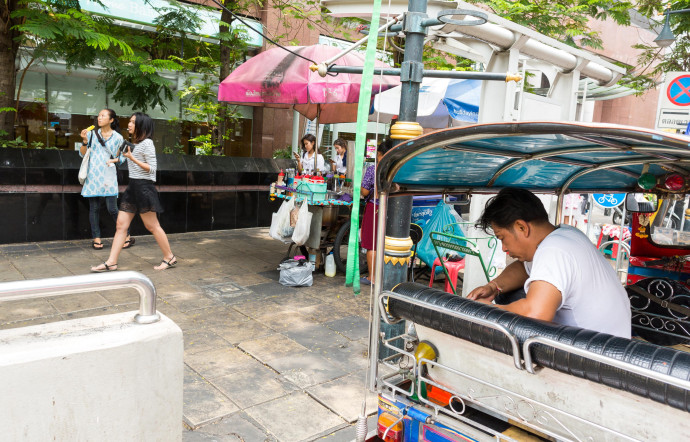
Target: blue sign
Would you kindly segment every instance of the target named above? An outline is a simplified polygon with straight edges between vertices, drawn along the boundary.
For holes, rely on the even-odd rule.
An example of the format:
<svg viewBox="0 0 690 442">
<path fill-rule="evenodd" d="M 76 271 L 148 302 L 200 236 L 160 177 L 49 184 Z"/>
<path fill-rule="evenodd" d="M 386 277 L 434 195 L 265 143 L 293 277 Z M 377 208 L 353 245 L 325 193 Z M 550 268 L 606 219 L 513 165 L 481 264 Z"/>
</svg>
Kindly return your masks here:
<svg viewBox="0 0 690 442">
<path fill-rule="evenodd" d="M 592 194 L 595 203 L 604 208 L 611 208 L 616 207 L 620 205 L 624 202 L 626 194 L 622 193 L 617 194 Z"/>
</svg>

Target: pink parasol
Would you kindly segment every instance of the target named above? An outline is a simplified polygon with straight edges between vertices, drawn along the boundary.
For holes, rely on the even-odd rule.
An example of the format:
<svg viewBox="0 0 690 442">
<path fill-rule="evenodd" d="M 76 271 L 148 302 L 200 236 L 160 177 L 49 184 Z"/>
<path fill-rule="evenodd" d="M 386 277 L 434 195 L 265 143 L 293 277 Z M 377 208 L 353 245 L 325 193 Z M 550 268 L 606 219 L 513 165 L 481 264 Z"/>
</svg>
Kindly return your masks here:
<svg viewBox="0 0 690 442">
<path fill-rule="evenodd" d="M 256 105 L 287 108 L 292 107 L 310 120 L 318 117 L 318 123 L 339 123 L 356 121 L 357 106 L 362 75 L 354 74 L 330 74 L 324 77 L 308 69 L 313 63 L 280 48 L 272 48 L 257 55 L 238 67 L 219 85 L 218 101 L 232 102 L 245 105 Z M 322 62 L 338 54 L 342 50 L 336 47 L 323 45 L 302 46 L 288 48 L 311 61 Z M 393 76 L 383 76 L 376 75 L 373 84 L 373 92 L 386 90 L 399 84 L 399 79 Z M 364 66 L 364 57 L 357 53 L 350 52 L 337 60 L 335 64 L 345 66 Z M 385 63 L 377 62 L 376 67 L 389 67 Z"/>
</svg>

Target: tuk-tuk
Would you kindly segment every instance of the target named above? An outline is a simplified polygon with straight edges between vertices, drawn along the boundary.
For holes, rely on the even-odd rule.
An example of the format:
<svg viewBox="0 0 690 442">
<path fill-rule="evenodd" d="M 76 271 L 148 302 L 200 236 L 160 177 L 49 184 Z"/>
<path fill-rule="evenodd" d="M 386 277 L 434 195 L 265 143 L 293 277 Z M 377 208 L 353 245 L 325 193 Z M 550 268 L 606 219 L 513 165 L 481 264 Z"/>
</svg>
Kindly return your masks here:
<svg viewBox="0 0 690 442">
<path fill-rule="evenodd" d="M 518 187 L 559 197 L 555 219 L 559 220 L 563 197 L 569 193 L 627 193 L 625 208 L 632 213 L 632 235 L 628 279 L 633 321 L 633 340 L 536 320 L 487 306 L 425 285 L 406 282 L 384 292 L 378 284 L 373 293 L 368 387 L 378 392 L 377 440 L 391 441 L 581 440 L 680 440 L 690 438 L 690 354 L 686 348 L 663 346 L 686 343 L 690 337 L 690 293 L 687 288 L 690 268 L 685 258 L 690 248 L 690 220 L 685 221 L 690 185 L 690 137 L 624 126 L 559 122 L 521 122 L 482 124 L 439 131 L 396 145 L 378 164 L 377 179 L 383 208 L 387 200 L 402 195 L 451 194 L 472 196 L 493 194 L 505 187 Z M 379 322 L 391 324 L 407 321 L 404 334 L 397 336 L 382 336 Z M 382 268 L 384 250 L 377 251 L 377 268 Z M 380 346 L 394 353 L 379 360 Z M 385 235 L 385 222 L 378 222 L 378 237 Z M 386 216 L 384 208 L 378 219 Z"/>
</svg>

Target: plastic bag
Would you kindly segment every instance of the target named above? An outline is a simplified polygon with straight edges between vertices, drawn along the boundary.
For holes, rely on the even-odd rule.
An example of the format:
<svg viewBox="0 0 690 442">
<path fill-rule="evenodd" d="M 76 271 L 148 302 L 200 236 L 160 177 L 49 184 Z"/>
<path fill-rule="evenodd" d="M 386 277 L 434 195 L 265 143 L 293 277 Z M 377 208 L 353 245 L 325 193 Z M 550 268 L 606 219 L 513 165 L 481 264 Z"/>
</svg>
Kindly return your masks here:
<svg viewBox="0 0 690 442">
<path fill-rule="evenodd" d="M 289 225 L 290 212 L 294 206 L 294 197 L 283 202 L 277 212 L 273 213 L 271 225 L 269 231 L 269 235 L 274 239 L 285 242 L 289 242 L 289 239 L 292 234 L 292 230 Z"/>
<path fill-rule="evenodd" d="M 292 238 L 292 240 L 296 245 L 300 246 L 306 243 L 309 237 L 310 231 L 310 227 L 313 214 L 308 211 L 308 205 L 305 200 L 299 210 L 299 214 Z"/>
<path fill-rule="evenodd" d="M 465 236 L 460 226 L 454 225 L 446 231 L 446 227 L 457 222 L 456 213 L 448 204 L 441 200 L 434 209 L 433 213 L 423 228 L 423 235 L 417 246 L 417 255 L 427 266 L 431 267 L 434 261 L 438 256 L 430 239 L 430 232 L 436 232 L 447 233 L 458 236 Z M 443 248 L 439 248 L 439 252 L 443 256 L 447 251 L 464 257 L 464 254 L 453 251 Z M 465 245 L 465 241 L 452 240 L 449 238 L 444 238 L 444 240 L 462 245 Z M 436 268 L 438 273 L 440 268 Z"/>
<path fill-rule="evenodd" d="M 278 268 L 280 272 L 279 282 L 283 285 L 292 287 L 305 286 L 312 286 L 313 282 L 313 277 L 312 273 L 314 269 L 314 265 L 307 261 L 302 260 L 298 261 L 290 259 L 280 264 Z"/>
</svg>

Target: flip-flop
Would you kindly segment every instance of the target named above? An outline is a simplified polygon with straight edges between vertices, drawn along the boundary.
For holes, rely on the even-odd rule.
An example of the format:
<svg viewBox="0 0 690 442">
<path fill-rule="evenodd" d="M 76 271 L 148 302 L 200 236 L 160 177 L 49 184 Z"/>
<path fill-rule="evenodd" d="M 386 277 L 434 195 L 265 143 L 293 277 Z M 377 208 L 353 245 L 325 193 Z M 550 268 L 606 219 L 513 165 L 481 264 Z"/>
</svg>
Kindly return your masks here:
<svg viewBox="0 0 690 442">
<path fill-rule="evenodd" d="M 361 277 L 360 280 L 360 284 L 363 285 L 371 285 L 371 281 L 367 278 L 365 277 Z"/>
<path fill-rule="evenodd" d="M 100 265 L 96 267 L 91 267 L 91 272 L 98 273 L 116 271 L 119 265 L 115 264 L 109 265 L 105 262 L 101 264 L 105 267 L 103 268 L 96 268 L 100 266 Z"/>
<path fill-rule="evenodd" d="M 172 268 L 177 265 L 177 259 L 175 255 L 173 255 L 173 257 L 167 261 L 163 259 L 159 265 L 160 266 L 165 264 L 165 267 L 160 268 L 156 268 L 154 267 L 155 270 L 166 270 Z"/>
<path fill-rule="evenodd" d="M 131 238 L 128 240 L 126 240 L 123 246 L 123 249 L 126 249 L 131 247 L 135 245 L 135 238 Z"/>
<path fill-rule="evenodd" d="M 92 248 L 96 250 L 100 250 L 104 249 L 104 246 L 102 242 L 97 242 L 93 241 L 92 244 Z"/>
</svg>

